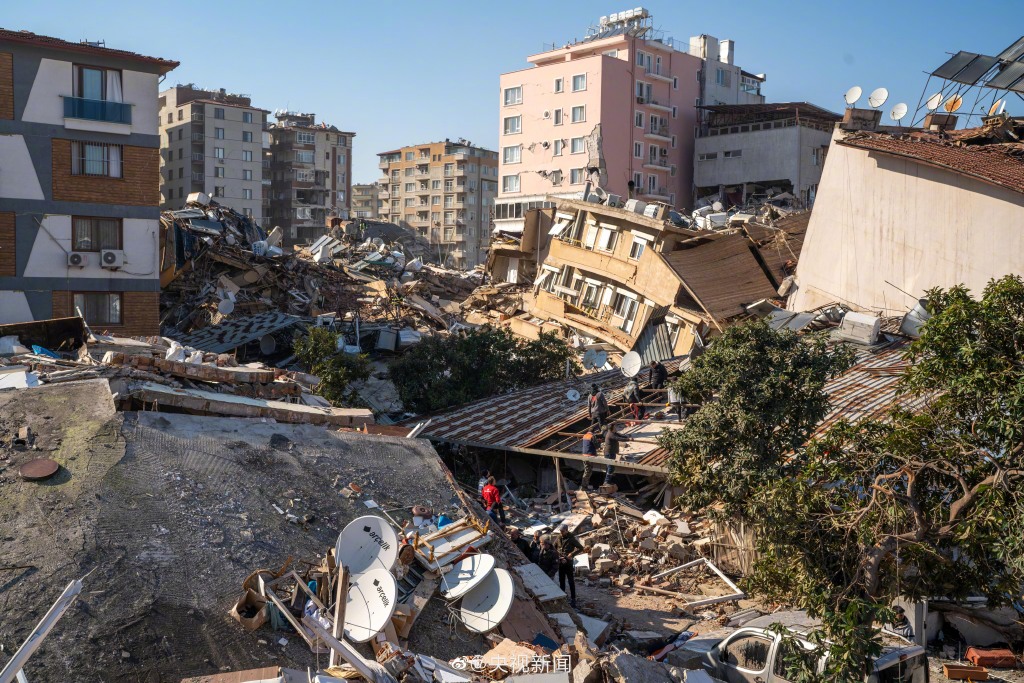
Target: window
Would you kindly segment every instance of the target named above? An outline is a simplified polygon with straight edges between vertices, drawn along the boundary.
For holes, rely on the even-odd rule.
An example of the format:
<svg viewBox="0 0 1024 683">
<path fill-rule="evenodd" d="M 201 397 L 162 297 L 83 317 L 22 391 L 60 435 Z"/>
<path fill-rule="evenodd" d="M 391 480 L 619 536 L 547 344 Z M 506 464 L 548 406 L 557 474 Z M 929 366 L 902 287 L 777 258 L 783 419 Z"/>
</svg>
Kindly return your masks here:
<svg viewBox="0 0 1024 683">
<path fill-rule="evenodd" d="M 742 158 L 742 150 L 729 150 L 723 152 L 723 158 Z"/>
<path fill-rule="evenodd" d="M 416 184 L 413 182 L 408 182 L 404 184 L 404 191 L 407 192 L 412 192 L 415 190 Z"/>
<path fill-rule="evenodd" d="M 314 151 L 310 150 L 297 150 L 296 153 L 296 161 L 302 163 L 307 163 L 312 164 L 314 161 Z"/>
<path fill-rule="evenodd" d="M 220 159 L 225 159 L 225 149 L 222 147 L 214 147 L 214 157 Z"/>
<path fill-rule="evenodd" d="M 404 169 L 404 176 L 407 177 L 412 177 L 415 173 L 415 169 L 411 167 Z"/>
<path fill-rule="evenodd" d="M 252 142 L 253 138 L 252 133 L 251 131 L 243 131 L 242 134 L 242 141 L 245 142 Z"/>
<path fill-rule="evenodd" d="M 586 90 L 587 84 L 587 78 L 586 74 L 579 74 L 572 77 L 572 91 L 575 92 Z"/>
<path fill-rule="evenodd" d="M 570 139 L 570 153 L 575 154 L 584 152 L 585 146 L 583 137 L 578 137 Z"/>
<path fill-rule="evenodd" d="M 454 181 L 452 180 L 446 180 L 444 184 L 444 191 L 446 192 L 450 192 L 454 190 Z"/>
<path fill-rule="evenodd" d="M 105 143 L 93 143 L 72 141 L 72 175 L 81 175 L 104 176 L 114 178 L 122 178 L 122 157 L 123 149 L 121 145 L 117 145 Z"/>
<path fill-rule="evenodd" d="M 441 200 L 440 196 L 435 195 L 431 197 L 431 205 L 439 205 Z"/>
<path fill-rule="evenodd" d="M 523 100 L 522 93 L 522 86 L 515 86 L 517 87 L 506 88 L 504 91 L 504 105 L 508 106 L 521 104 Z"/>
<path fill-rule="evenodd" d="M 502 176 L 502 191 L 506 193 L 520 192 L 520 179 L 518 175 Z"/>
<path fill-rule="evenodd" d="M 182 140 L 183 136 L 183 129 L 179 128 L 177 132 L 177 138 L 178 140 Z"/>
<path fill-rule="evenodd" d="M 253 180 L 253 174 L 251 169 L 244 169 L 243 172 L 243 180 L 249 181 Z"/>
<path fill-rule="evenodd" d="M 671 137 L 671 146 L 673 149 L 676 148 L 676 137 L 677 136 L 673 135 Z"/>
<path fill-rule="evenodd" d="M 225 119 L 225 110 L 222 108 L 214 108 L 214 118 L 217 119 L 221 119 L 221 120 Z"/>
<path fill-rule="evenodd" d="M 618 231 L 606 227 L 602 227 L 599 232 L 597 246 L 600 249 L 606 251 L 613 251 L 617 242 Z"/>
<path fill-rule="evenodd" d="M 405 154 L 405 159 L 406 161 L 410 161 L 414 159 L 415 155 L 416 154 L 412 151 L 407 151 Z"/>
<path fill-rule="evenodd" d="M 563 121 L 563 112 L 560 108 L 553 111 L 553 125 L 562 125 Z"/>
<path fill-rule="evenodd" d="M 802 664 L 809 666 L 813 671 L 816 667 L 820 654 L 812 649 L 808 649 L 795 641 L 783 639 L 779 643 L 773 666 L 773 680 L 777 679 L 781 682 L 797 680 L 801 668 L 790 662 L 796 656 L 800 658 Z M 883 674 L 878 681 L 886 680 Z M 893 679 L 893 683 L 897 681 L 903 679 Z"/>
<path fill-rule="evenodd" d="M 643 158 L 643 143 L 639 142 L 634 142 L 634 149 L 633 154 L 635 158 Z"/>
<path fill-rule="evenodd" d="M 570 184 L 582 184 L 585 180 L 586 176 L 585 173 L 585 169 L 571 169 L 570 176 Z"/>
<path fill-rule="evenodd" d="M 225 128 L 215 127 L 215 138 L 221 140 L 225 139 Z"/>
<path fill-rule="evenodd" d="M 521 116 L 515 116 L 513 117 L 508 117 L 504 118 L 504 135 L 521 133 Z"/>
<path fill-rule="evenodd" d="M 642 128 L 644 127 L 644 113 L 639 111 L 635 113 L 634 122 L 635 127 Z"/>
<path fill-rule="evenodd" d="M 179 179 L 183 179 L 184 175 L 184 170 L 183 168 L 179 168 L 178 171 L 178 177 Z"/>
<path fill-rule="evenodd" d="M 243 189 L 243 199 L 250 200 L 253 198 L 253 194 L 252 189 L 251 189 L 245 188 L 247 189 Z"/>
<path fill-rule="evenodd" d="M 585 107 L 586 106 L 582 105 L 572 107 L 571 114 L 571 119 L 572 123 L 576 123 L 585 121 Z"/>
<path fill-rule="evenodd" d="M 121 71 L 97 67 L 75 65 L 75 72 L 74 92 L 76 97 L 88 100 L 121 102 Z"/>
<path fill-rule="evenodd" d="M 716 85 L 723 87 L 731 87 L 731 72 L 725 69 L 718 68 L 716 71 Z"/>
<path fill-rule="evenodd" d="M 116 293 L 88 292 L 90 293 L 74 293 L 73 298 L 74 307 L 80 311 L 89 325 L 93 326 L 100 325 L 118 325 L 122 323 L 121 310 L 122 294 Z"/>
<path fill-rule="evenodd" d="M 521 146 L 515 146 L 503 147 L 503 163 L 508 164 L 521 163 Z"/>
<path fill-rule="evenodd" d="M 552 184 L 556 186 L 561 185 L 562 179 L 562 171 L 556 169 L 550 173 L 549 178 Z"/>
<path fill-rule="evenodd" d="M 80 251 L 97 252 L 101 250 L 122 248 L 122 223 L 120 219 L 110 218 L 78 217 L 74 216 L 72 220 L 72 251 Z"/>
<path fill-rule="evenodd" d="M 431 181 L 431 189 L 433 190 L 437 190 L 441 188 L 441 181 L 436 179 Z"/>
<path fill-rule="evenodd" d="M 250 150 L 243 150 L 242 155 L 242 160 L 248 162 L 253 161 L 253 152 Z"/>
<path fill-rule="evenodd" d="M 183 159 L 183 153 L 184 155 L 183 149 L 179 148 L 178 151 L 178 158 L 179 160 Z"/>
<path fill-rule="evenodd" d="M 555 78 L 554 81 L 554 87 L 553 89 L 554 93 L 562 93 L 564 90 L 564 78 Z"/>
<path fill-rule="evenodd" d="M 220 178 L 225 177 L 225 168 L 222 166 L 218 166 L 214 169 L 215 171 L 214 176 Z"/>
<path fill-rule="evenodd" d="M 226 197 L 225 190 L 225 186 L 214 186 L 214 197 Z"/>
<path fill-rule="evenodd" d="M 677 108 L 678 107 L 674 106 L 672 108 L 672 118 L 677 118 Z"/>
<path fill-rule="evenodd" d="M 635 260 L 639 260 L 646 247 L 646 241 L 638 238 L 634 236 L 629 253 L 629 259 Z"/>
<path fill-rule="evenodd" d="M 253 112 L 243 112 L 242 119 L 243 123 L 253 123 Z"/>
<path fill-rule="evenodd" d="M 643 185 L 643 174 L 638 172 L 633 174 L 633 178 L 634 188 L 641 188 Z"/>
<path fill-rule="evenodd" d="M 564 145 L 564 141 L 560 139 L 556 139 L 554 142 L 554 147 L 553 156 L 561 156 L 563 153 Z"/>
<path fill-rule="evenodd" d="M 296 142 L 299 144 L 315 144 L 315 133 L 311 132 L 296 132 Z"/>
<path fill-rule="evenodd" d="M 822 161 L 822 148 L 815 148 L 811 150 L 812 164 L 815 166 L 820 166 Z"/>
<path fill-rule="evenodd" d="M 636 56 L 636 64 L 639 66 L 645 66 L 645 54 L 641 51 L 637 51 Z"/>
<path fill-rule="evenodd" d="M 772 641 L 764 636 L 753 634 L 744 634 L 727 643 L 724 653 L 724 662 L 729 666 L 752 672 L 760 672 L 765 668 Z"/>
<path fill-rule="evenodd" d="M 678 79 L 677 77 L 673 77 L 672 81 L 673 83 L 673 89 L 678 89 Z"/>
<path fill-rule="evenodd" d="M 657 177 L 652 174 L 648 174 L 648 194 L 659 194 L 657 186 Z"/>
<path fill-rule="evenodd" d="M 172 124 L 174 119 L 173 118 L 173 112 L 169 112 L 167 115 L 167 122 L 168 124 Z"/>
<path fill-rule="evenodd" d="M 718 156 L 717 152 L 710 153 L 702 153 L 698 154 L 698 161 L 702 161 L 715 160 Z"/>
<path fill-rule="evenodd" d="M 626 320 L 632 320 L 638 305 L 636 299 L 625 295 L 621 293 L 616 293 L 613 302 L 613 310 L 615 315 Z"/>
</svg>

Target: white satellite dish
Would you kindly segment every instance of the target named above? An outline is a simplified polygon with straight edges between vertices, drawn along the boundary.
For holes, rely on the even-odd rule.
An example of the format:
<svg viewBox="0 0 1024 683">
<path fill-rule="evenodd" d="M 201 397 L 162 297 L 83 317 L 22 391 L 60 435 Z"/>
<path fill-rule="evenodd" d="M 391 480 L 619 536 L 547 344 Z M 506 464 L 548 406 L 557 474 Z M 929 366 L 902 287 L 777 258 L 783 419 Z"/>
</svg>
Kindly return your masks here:
<svg viewBox="0 0 1024 683">
<path fill-rule="evenodd" d="M 954 95 L 948 98 L 944 104 L 944 109 L 949 113 L 953 113 L 960 109 L 964 99 L 958 95 Z"/>
<path fill-rule="evenodd" d="M 567 400 L 574 402 L 579 400 L 581 395 L 579 391 L 575 389 L 569 389 L 566 394 Z"/>
<path fill-rule="evenodd" d="M 712 209 L 716 212 L 720 212 L 724 210 L 724 205 L 719 201 L 715 201 L 712 205 Z"/>
<path fill-rule="evenodd" d="M 853 86 L 846 91 L 844 98 L 847 105 L 852 107 L 859 99 L 863 92 L 861 86 Z"/>
<path fill-rule="evenodd" d="M 890 113 L 890 117 L 893 121 L 900 122 L 904 118 L 908 111 L 908 106 L 904 103 L 897 103 L 892 109 Z"/>
<path fill-rule="evenodd" d="M 930 111 L 935 111 L 941 103 L 942 99 L 942 93 L 934 93 L 926 102 L 926 108 Z"/>
<path fill-rule="evenodd" d="M 463 596 L 461 611 L 461 617 L 464 624 L 471 630 L 482 633 L 495 628 L 507 617 L 515 597 L 514 583 L 510 574 L 506 569 L 496 568 L 475 587 Z"/>
<path fill-rule="evenodd" d="M 640 372 L 643 362 L 641 356 L 636 351 L 631 351 L 624 355 L 620 363 L 620 369 L 623 375 L 627 377 L 634 377 Z"/>
<path fill-rule="evenodd" d="M 441 595 L 449 600 L 456 600 L 470 592 L 489 576 L 495 568 L 495 559 L 491 554 L 477 554 L 469 556 L 453 564 L 451 569 L 442 575 Z"/>
<path fill-rule="evenodd" d="M 597 367 L 597 350 L 592 348 L 586 350 L 583 356 L 583 365 L 585 369 L 593 369 Z"/>
<path fill-rule="evenodd" d="M 988 111 L 988 116 L 994 116 L 1002 112 L 1001 107 L 1004 106 L 1004 100 L 1000 99 L 994 102 Z"/>
<path fill-rule="evenodd" d="M 595 367 L 598 368 L 604 367 L 604 366 L 608 361 L 608 353 L 603 350 L 596 350 L 595 355 Z"/>
<path fill-rule="evenodd" d="M 873 108 L 877 108 L 884 104 L 887 99 L 889 94 L 887 89 L 883 87 L 880 87 L 871 92 L 868 98 L 869 105 Z"/>
<path fill-rule="evenodd" d="M 235 306 L 234 302 L 229 299 L 225 298 L 220 301 L 217 306 L 218 312 L 224 315 L 228 315 L 232 313 Z"/>
<path fill-rule="evenodd" d="M 349 569 L 351 574 L 357 575 L 374 568 L 382 568 L 389 571 L 395 564 L 398 554 L 398 538 L 394 529 L 382 518 L 370 515 L 357 518 L 348 524 L 339 535 L 335 549 L 336 561 Z"/>
<path fill-rule="evenodd" d="M 397 601 L 397 583 L 388 569 L 377 567 L 354 577 L 350 585 L 345 607 L 344 624 L 344 635 L 351 641 L 360 643 L 369 641 L 387 625 L 393 615 Z"/>
</svg>

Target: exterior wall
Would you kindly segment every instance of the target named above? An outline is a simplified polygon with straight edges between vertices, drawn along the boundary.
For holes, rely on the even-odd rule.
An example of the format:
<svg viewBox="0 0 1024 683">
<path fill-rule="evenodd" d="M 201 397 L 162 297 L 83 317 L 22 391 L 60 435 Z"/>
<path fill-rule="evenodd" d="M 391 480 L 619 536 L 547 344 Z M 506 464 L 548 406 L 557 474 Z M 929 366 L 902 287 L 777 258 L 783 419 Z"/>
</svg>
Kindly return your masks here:
<svg viewBox="0 0 1024 683">
<path fill-rule="evenodd" d="M 742 183 L 781 179 L 790 179 L 795 190 L 800 183 L 803 159 L 801 127 L 792 126 L 786 128 L 697 138 L 695 145 L 694 182 L 697 187 L 708 187 L 720 185 L 738 185 Z M 722 153 L 737 150 L 743 151 L 741 158 L 725 158 Z M 699 154 L 717 153 L 717 159 L 700 161 Z M 821 134 L 827 142 L 828 134 L 820 131 L 813 131 Z M 809 151 L 805 163 L 810 164 Z"/>
<path fill-rule="evenodd" d="M 52 43 L 0 39 L 0 322 L 9 323 L 71 314 L 71 292 L 111 292 L 121 296 L 122 324 L 110 329 L 121 334 L 157 334 L 159 330 L 159 281 L 157 269 L 159 204 L 157 94 L 157 82 L 175 63 L 128 57 L 96 48 L 75 46 L 75 50 L 64 50 Z M 72 96 L 74 64 L 116 69 L 121 73 L 123 103 L 130 105 L 131 123 L 64 116 L 63 98 Z M 99 267 L 99 252 L 87 253 L 89 263 L 83 268 L 69 266 L 72 216 L 120 219 L 124 265 L 117 270 Z M 73 141 L 122 145 L 122 178 L 71 175 L 71 149 Z"/>
<path fill-rule="evenodd" d="M 837 145 L 833 138 L 796 273 L 797 290 L 788 300 L 790 310 L 804 311 L 831 302 L 845 302 L 857 309 L 892 315 L 906 313 L 916 302 L 901 290 L 920 296 L 930 287 L 949 287 L 963 283 L 978 295 L 990 279 L 1024 271 L 1024 195 L 946 170 L 923 165 L 911 160 Z"/>
<path fill-rule="evenodd" d="M 352 190 L 351 211 L 353 218 L 377 218 L 379 214 L 379 186 L 375 183 L 370 184 L 357 184 L 352 186 Z"/>
</svg>

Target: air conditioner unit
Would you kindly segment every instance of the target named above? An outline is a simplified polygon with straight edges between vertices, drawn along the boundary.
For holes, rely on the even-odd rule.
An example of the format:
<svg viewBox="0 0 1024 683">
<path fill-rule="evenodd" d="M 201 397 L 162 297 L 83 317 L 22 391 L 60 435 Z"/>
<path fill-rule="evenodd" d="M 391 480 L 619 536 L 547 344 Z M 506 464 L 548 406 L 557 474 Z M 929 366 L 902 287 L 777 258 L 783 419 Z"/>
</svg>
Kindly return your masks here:
<svg viewBox="0 0 1024 683">
<path fill-rule="evenodd" d="M 631 211 L 642 215 L 647 205 L 646 202 L 636 199 L 630 199 L 626 201 L 624 208 L 628 211 Z"/>
<path fill-rule="evenodd" d="M 667 148 L 664 148 L 660 149 L 660 155 L 662 156 L 666 156 L 668 155 L 668 151 Z"/>
<path fill-rule="evenodd" d="M 606 204 L 612 207 L 622 207 L 622 199 L 620 195 L 612 194 L 607 195 Z"/>
<path fill-rule="evenodd" d="M 844 340 L 865 345 L 873 345 L 879 341 L 881 319 L 875 316 L 851 311 L 846 313 L 836 332 L 837 337 Z"/>
<path fill-rule="evenodd" d="M 70 267 L 74 267 L 83 268 L 88 263 L 87 254 L 82 252 L 69 252 L 67 255 L 67 265 Z"/>
<path fill-rule="evenodd" d="M 121 250 L 102 250 L 100 254 L 101 267 L 109 269 L 118 269 L 124 266 L 124 252 Z"/>
</svg>

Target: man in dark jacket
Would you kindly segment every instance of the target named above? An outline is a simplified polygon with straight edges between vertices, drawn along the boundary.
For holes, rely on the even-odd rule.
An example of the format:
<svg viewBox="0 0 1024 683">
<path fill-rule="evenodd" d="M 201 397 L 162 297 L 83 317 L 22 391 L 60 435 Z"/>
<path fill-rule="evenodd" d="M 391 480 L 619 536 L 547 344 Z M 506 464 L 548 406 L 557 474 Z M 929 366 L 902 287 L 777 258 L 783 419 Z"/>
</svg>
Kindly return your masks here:
<svg viewBox="0 0 1024 683">
<path fill-rule="evenodd" d="M 532 554 L 530 541 L 526 539 L 518 528 L 511 528 L 510 533 L 509 531 L 510 538 L 513 542 L 523 553 L 528 559 L 531 558 L 531 554 Z"/>
<path fill-rule="evenodd" d="M 558 578 L 560 588 L 564 591 L 566 587 L 566 581 L 568 581 L 570 592 L 570 604 L 574 609 L 576 605 L 576 590 L 574 576 L 574 567 L 573 558 L 585 550 L 573 533 L 568 529 L 567 525 L 563 524 L 559 528 L 559 534 L 555 541 L 555 548 L 558 554 Z"/>
<path fill-rule="evenodd" d="M 612 423 L 607 426 L 604 435 L 603 457 L 612 460 L 617 460 L 619 455 L 619 443 L 623 441 L 633 441 L 632 437 L 625 436 L 618 433 L 618 423 Z M 609 483 L 612 475 L 612 466 L 609 464 L 606 469 L 605 484 Z"/>
<path fill-rule="evenodd" d="M 533 538 L 529 545 L 530 550 L 527 554 L 527 557 L 533 562 L 537 564 L 542 547 L 541 531 L 534 531 Z"/>
<path fill-rule="evenodd" d="M 650 370 L 649 379 L 649 388 L 654 389 L 663 389 L 668 379 L 668 373 L 664 365 L 656 361 L 652 361 L 649 366 Z"/>
<path fill-rule="evenodd" d="M 541 549 L 537 561 L 538 566 L 550 577 L 554 578 L 558 569 L 559 559 L 557 551 L 554 549 L 550 540 L 544 540 L 541 545 Z"/>
<path fill-rule="evenodd" d="M 591 388 L 588 404 L 588 412 L 591 422 L 603 427 L 607 420 L 609 412 L 608 404 L 603 392 L 597 384 L 593 384 Z"/>
</svg>

